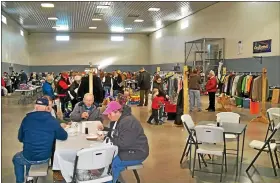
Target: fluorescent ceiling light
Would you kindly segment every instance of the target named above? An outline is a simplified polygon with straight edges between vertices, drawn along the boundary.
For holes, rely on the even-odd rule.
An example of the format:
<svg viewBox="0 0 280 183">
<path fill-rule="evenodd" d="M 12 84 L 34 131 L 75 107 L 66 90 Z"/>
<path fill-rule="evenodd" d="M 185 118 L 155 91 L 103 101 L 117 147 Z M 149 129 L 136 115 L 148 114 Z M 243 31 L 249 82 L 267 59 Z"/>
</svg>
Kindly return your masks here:
<svg viewBox="0 0 280 183">
<path fill-rule="evenodd" d="M 124 39 L 124 37 L 122 36 L 111 36 L 111 41 L 123 41 Z"/>
<path fill-rule="evenodd" d="M 2 6 L 6 7 L 6 2 L 2 2 Z"/>
<path fill-rule="evenodd" d="M 114 32 L 124 32 L 124 28 L 122 27 L 111 27 L 111 31 Z"/>
<path fill-rule="evenodd" d="M 67 26 L 54 26 L 56 27 L 51 27 L 57 30 L 58 31 L 65 31 L 69 30 L 69 27 Z"/>
<path fill-rule="evenodd" d="M 145 21 L 141 19 L 138 19 L 134 20 L 134 22 L 141 22 Z"/>
<path fill-rule="evenodd" d="M 58 20 L 58 18 L 56 17 L 48 17 L 48 20 Z"/>
<path fill-rule="evenodd" d="M 184 29 L 188 27 L 189 25 L 189 24 L 188 20 L 186 20 L 182 22 L 181 25 L 181 29 Z"/>
<path fill-rule="evenodd" d="M 20 32 L 21 36 L 24 36 L 24 33 L 21 29 Z"/>
<path fill-rule="evenodd" d="M 103 19 L 97 18 L 93 18 L 92 21 L 101 21 Z"/>
<path fill-rule="evenodd" d="M 133 29 L 128 27 L 126 28 L 124 29 L 126 30 L 131 30 Z"/>
<path fill-rule="evenodd" d="M 111 6 L 107 5 L 98 5 L 97 8 L 102 9 L 107 9 Z"/>
<path fill-rule="evenodd" d="M 41 7 L 48 8 L 53 8 L 54 6 L 54 4 L 50 3 L 43 3 L 42 2 Z"/>
<path fill-rule="evenodd" d="M 89 29 L 97 29 L 97 27 L 89 27 Z"/>
<path fill-rule="evenodd" d="M 160 31 L 156 32 L 156 39 L 160 38 L 161 36 L 162 38 L 162 33 L 163 32 Z"/>
<path fill-rule="evenodd" d="M 1 21 L 6 24 L 7 24 L 7 20 L 5 16 L 3 14 L 1 17 Z"/>
<path fill-rule="evenodd" d="M 156 22 L 156 27 L 159 28 L 163 25 L 162 24 L 161 20 L 160 20 Z"/>
<path fill-rule="evenodd" d="M 148 11 L 159 11 L 161 9 L 159 8 L 149 8 Z"/>
<path fill-rule="evenodd" d="M 70 37 L 68 36 L 56 36 L 56 41 L 69 41 L 70 39 Z"/>
</svg>

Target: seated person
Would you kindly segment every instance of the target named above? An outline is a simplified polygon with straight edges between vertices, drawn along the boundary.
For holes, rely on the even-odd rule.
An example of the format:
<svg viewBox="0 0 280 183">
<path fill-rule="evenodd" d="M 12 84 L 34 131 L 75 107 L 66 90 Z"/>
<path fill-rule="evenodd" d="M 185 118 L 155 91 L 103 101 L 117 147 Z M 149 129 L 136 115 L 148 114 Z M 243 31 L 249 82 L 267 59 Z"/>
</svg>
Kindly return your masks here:
<svg viewBox="0 0 280 183">
<path fill-rule="evenodd" d="M 53 143 L 55 139 L 62 140 L 66 140 L 68 136 L 67 132 L 60 126 L 58 121 L 52 116 L 48 109 L 49 105 L 48 99 L 44 98 L 40 98 L 36 100 L 35 111 L 28 113 L 23 120 L 18 133 L 18 140 L 23 143 L 23 151 L 16 153 L 13 159 L 14 169 L 17 183 L 23 183 L 25 178 L 24 173 L 24 166 L 26 166 L 26 175 L 28 175 L 31 165 L 40 164 L 48 162 L 51 156 Z M 31 183 L 31 180 L 26 181 Z"/>
<path fill-rule="evenodd" d="M 94 98 L 93 94 L 88 93 L 84 95 L 84 97 L 83 101 L 76 104 L 74 108 L 74 109 L 70 115 L 70 119 L 75 122 L 88 121 L 103 121 L 100 113 L 100 109 L 95 106 L 94 103 Z"/>
<path fill-rule="evenodd" d="M 112 121 L 110 125 L 111 127 L 109 130 L 108 136 L 110 137 L 114 145 L 118 146 L 118 154 L 113 160 L 112 164 L 113 182 L 116 182 L 121 172 L 128 166 L 136 165 L 140 164 L 148 157 L 149 153 L 149 147 L 147 138 L 144 132 L 143 128 L 140 123 L 131 113 L 131 108 L 125 104 L 123 107 L 116 101 L 111 101 L 108 105 L 106 109 L 103 113 L 105 115 Z M 104 138 L 104 136 L 101 136 L 100 139 Z"/>
</svg>

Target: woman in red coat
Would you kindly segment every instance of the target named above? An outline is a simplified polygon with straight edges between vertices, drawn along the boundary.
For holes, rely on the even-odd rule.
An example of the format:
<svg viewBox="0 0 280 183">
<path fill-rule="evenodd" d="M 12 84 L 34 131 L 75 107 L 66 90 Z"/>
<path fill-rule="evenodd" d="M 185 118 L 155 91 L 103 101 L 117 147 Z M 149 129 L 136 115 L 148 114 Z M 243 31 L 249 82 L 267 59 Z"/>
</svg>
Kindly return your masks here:
<svg viewBox="0 0 280 183">
<path fill-rule="evenodd" d="M 206 89 L 208 93 L 209 97 L 209 107 L 205 110 L 208 110 L 210 112 L 215 112 L 215 94 L 217 90 L 217 79 L 216 79 L 214 71 L 211 70 L 209 73 L 208 78 L 209 76 L 209 78 L 206 85 Z"/>
</svg>

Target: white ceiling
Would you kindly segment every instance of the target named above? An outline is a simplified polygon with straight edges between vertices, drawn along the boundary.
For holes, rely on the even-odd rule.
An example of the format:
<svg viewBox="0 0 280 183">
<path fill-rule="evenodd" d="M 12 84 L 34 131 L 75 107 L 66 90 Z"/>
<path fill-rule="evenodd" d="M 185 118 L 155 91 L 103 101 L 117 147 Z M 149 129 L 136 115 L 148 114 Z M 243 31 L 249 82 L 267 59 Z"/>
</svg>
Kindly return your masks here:
<svg viewBox="0 0 280 183">
<path fill-rule="evenodd" d="M 83 32 L 106 33 L 112 32 L 111 27 L 132 28 L 131 30 L 125 30 L 124 33 L 151 33 L 161 28 L 209 6 L 216 3 L 216 2 L 155 2 L 145 1 L 147 2 L 76 2 L 72 1 L 68 2 L 47 2 L 54 4 L 54 8 L 42 8 L 40 3 L 47 3 L 35 1 L 31 2 L 10 1 L 8 2 L 2 2 L 2 10 L 21 25 L 26 30 L 29 32 L 55 32 L 58 30 L 51 28 L 55 26 L 68 26 L 69 28 L 68 32 Z M 100 9 L 96 7 L 99 5 L 109 5 L 109 9 Z M 160 8 L 160 11 L 154 12 L 148 11 L 149 8 Z M 57 17 L 58 21 L 48 20 L 49 17 Z M 101 21 L 92 21 L 93 18 L 101 18 Z M 135 19 L 141 19 L 145 22 L 134 22 Z M 89 27 L 97 27 L 95 30 L 89 29 Z M 157 25 L 159 20 L 161 21 L 161 25 Z"/>
</svg>

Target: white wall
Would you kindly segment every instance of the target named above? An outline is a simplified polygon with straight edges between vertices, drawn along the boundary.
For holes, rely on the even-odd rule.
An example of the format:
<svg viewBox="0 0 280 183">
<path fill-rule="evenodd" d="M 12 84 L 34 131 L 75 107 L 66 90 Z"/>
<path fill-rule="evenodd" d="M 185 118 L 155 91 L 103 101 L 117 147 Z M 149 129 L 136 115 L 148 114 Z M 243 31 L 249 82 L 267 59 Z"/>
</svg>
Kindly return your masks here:
<svg viewBox="0 0 280 183">
<path fill-rule="evenodd" d="M 28 45 L 27 40 L 27 34 L 28 33 L 24 32 L 24 37 L 20 35 L 20 30 L 23 30 L 21 26 L 19 26 L 16 22 L 11 19 L 5 14 L 2 11 L 2 13 L 7 19 L 7 24 L 5 24 L 1 22 L 2 29 L 1 48 L 2 49 L 1 60 L 2 62 L 18 64 L 24 65 L 28 65 L 29 63 Z"/>
<path fill-rule="evenodd" d="M 226 42 L 225 57 L 226 59 L 235 58 L 245 58 L 253 56 L 253 42 L 268 39 L 272 39 L 272 53 L 261 54 L 264 56 L 273 56 L 280 55 L 280 2 L 220 2 L 205 9 L 195 14 L 177 22 L 161 30 L 150 35 L 150 64 L 184 62 L 184 42 L 195 40 L 205 37 L 208 38 L 225 38 Z M 237 45 L 238 41 L 243 41 L 243 54 L 239 55 L 237 53 Z M 185 29 L 181 30 L 181 24 L 186 21 L 189 21 L 189 27 Z M 157 39 L 156 36 L 161 31 L 162 37 Z"/>
<path fill-rule="evenodd" d="M 110 59 L 114 60 L 113 65 L 136 65 L 149 64 L 149 39 L 146 35 L 134 34 L 130 34 L 124 35 L 124 42 L 111 42 L 109 34 L 100 34 L 74 33 L 70 34 L 70 41 L 66 42 L 59 42 L 55 40 L 55 36 L 59 34 L 49 33 L 32 33 L 29 37 L 29 41 L 30 65 L 77 65 L 87 65 L 91 62 L 96 65 L 105 60 Z"/>
</svg>

